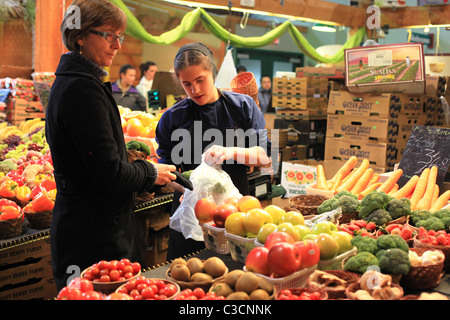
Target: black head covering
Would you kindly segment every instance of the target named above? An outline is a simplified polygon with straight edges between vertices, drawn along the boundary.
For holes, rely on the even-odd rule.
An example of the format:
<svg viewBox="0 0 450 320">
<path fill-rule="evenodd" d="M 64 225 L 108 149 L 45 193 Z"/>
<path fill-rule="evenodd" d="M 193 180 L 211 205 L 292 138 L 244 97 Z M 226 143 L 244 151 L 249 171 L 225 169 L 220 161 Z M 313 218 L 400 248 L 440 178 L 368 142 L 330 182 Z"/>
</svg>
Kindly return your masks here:
<svg viewBox="0 0 450 320">
<path fill-rule="evenodd" d="M 211 61 L 213 56 L 211 51 L 208 47 L 201 43 L 191 43 L 185 45 L 180 48 L 176 55 L 176 57 L 175 59 L 182 53 L 186 51 L 193 50 L 199 51 L 200 52 L 211 59 Z"/>
</svg>

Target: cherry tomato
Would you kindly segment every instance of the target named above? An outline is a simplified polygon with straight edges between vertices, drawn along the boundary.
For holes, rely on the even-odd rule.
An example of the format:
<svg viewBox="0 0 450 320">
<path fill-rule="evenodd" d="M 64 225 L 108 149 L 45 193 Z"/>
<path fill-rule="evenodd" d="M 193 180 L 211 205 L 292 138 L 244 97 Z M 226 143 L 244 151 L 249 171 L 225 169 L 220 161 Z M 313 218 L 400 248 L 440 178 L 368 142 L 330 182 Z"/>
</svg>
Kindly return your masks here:
<svg viewBox="0 0 450 320">
<path fill-rule="evenodd" d="M 139 273 L 141 271 L 141 267 L 140 263 L 136 262 L 135 262 L 131 264 L 134 275 L 135 274 Z"/>
<path fill-rule="evenodd" d="M 197 297 L 199 299 L 200 299 L 204 298 L 206 294 L 205 295 L 205 291 L 202 288 L 198 287 L 193 290 L 193 295 Z"/>
<path fill-rule="evenodd" d="M 136 289 L 136 279 L 131 279 L 133 280 L 129 280 L 125 285 L 126 289 L 127 289 L 129 293 L 130 292 L 134 289 Z"/>
<path fill-rule="evenodd" d="M 78 289 L 82 291 L 83 292 L 92 291 L 94 290 L 93 285 L 89 280 L 77 277 L 78 278 L 72 279 L 68 286 L 68 287 Z"/>
<path fill-rule="evenodd" d="M 103 260 L 98 263 L 98 267 L 100 270 L 107 269 L 108 269 L 109 265 L 109 262 L 105 260 Z"/>
<path fill-rule="evenodd" d="M 152 287 L 148 287 L 146 286 L 141 292 L 142 297 L 147 300 L 148 299 L 152 299 L 154 298 L 156 293 L 153 289 Z"/>
<path fill-rule="evenodd" d="M 93 291 L 86 291 L 88 292 L 83 292 L 81 296 L 81 300 L 103 300 L 103 296 L 99 292 Z"/>
<path fill-rule="evenodd" d="M 110 280 L 114 282 L 118 281 L 120 277 L 119 272 L 118 270 L 111 270 L 109 274 Z"/>
<path fill-rule="evenodd" d="M 80 300 L 82 295 L 82 291 L 79 289 L 71 287 L 66 286 L 60 290 L 57 296 L 57 300 Z"/>
<path fill-rule="evenodd" d="M 129 259 L 125 258 L 121 259 L 120 261 L 124 263 L 125 267 L 126 266 L 131 264 L 131 261 Z"/>
<path fill-rule="evenodd" d="M 103 275 L 101 276 L 99 281 L 102 282 L 110 282 L 111 280 L 109 276 L 110 275 Z"/>
<path fill-rule="evenodd" d="M 118 261 L 116 260 L 112 260 L 114 261 L 110 261 L 108 267 L 108 268 L 110 271 L 115 270 L 117 270 Z"/>
</svg>

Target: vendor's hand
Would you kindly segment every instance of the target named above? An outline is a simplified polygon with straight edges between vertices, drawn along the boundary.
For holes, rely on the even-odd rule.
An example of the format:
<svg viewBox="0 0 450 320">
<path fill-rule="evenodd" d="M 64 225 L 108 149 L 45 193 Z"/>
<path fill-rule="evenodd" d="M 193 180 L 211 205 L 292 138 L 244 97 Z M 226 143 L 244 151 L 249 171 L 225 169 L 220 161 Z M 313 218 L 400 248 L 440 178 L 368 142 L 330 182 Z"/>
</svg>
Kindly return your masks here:
<svg viewBox="0 0 450 320">
<path fill-rule="evenodd" d="M 211 147 L 205 152 L 204 159 L 205 163 L 210 164 L 208 165 L 221 164 L 228 160 L 233 159 L 234 155 L 234 149 L 231 147 L 225 147 L 217 145 L 215 145 Z"/>
<path fill-rule="evenodd" d="M 156 164 L 154 164 L 158 172 L 157 177 L 155 183 L 157 185 L 165 185 L 173 181 L 177 178 L 175 174 L 171 173 L 177 169 L 174 165 L 169 165 L 154 163 Z"/>
</svg>

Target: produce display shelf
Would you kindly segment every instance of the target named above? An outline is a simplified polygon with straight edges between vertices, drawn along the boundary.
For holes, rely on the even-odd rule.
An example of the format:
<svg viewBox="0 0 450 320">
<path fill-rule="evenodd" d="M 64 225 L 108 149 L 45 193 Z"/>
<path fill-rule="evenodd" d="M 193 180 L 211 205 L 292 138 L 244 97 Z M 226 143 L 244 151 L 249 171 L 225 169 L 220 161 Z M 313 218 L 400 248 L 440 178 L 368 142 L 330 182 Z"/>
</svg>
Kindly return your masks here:
<svg viewBox="0 0 450 320">
<path fill-rule="evenodd" d="M 163 195 L 159 195 L 152 199 L 152 200 L 141 203 L 135 205 L 134 210 L 135 213 L 141 212 L 152 208 L 166 204 L 171 203 L 173 199 L 173 194 L 167 194 Z"/>
</svg>

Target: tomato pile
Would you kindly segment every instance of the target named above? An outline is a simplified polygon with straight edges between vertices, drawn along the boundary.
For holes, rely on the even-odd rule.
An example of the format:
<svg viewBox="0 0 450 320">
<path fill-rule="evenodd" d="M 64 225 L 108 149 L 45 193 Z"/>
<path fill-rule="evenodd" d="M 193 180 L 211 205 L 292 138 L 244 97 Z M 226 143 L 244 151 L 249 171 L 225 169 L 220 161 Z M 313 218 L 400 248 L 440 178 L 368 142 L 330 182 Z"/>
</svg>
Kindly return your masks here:
<svg viewBox="0 0 450 320">
<path fill-rule="evenodd" d="M 170 282 L 161 279 L 157 279 L 147 278 L 144 276 L 140 276 L 135 279 L 132 279 L 118 289 L 117 292 L 127 294 L 134 300 L 165 300 L 174 296 L 178 291 L 178 289 L 176 285 Z"/>
<path fill-rule="evenodd" d="M 294 289 L 284 289 L 279 292 L 279 293 L 277 297 L 278 300 L 322 300 L 321 297 L 321 293 L 317 291 L 313 292 L 309 292 L 305 291 L 299 292 Z"/>
<path fill-rule="evenodd" d="M 412 239 L 415 234 L 414 230 L 408 225 L 404 224 L 400 224 L 392 223 L 393 224 L 389 224 L 384 228 L 387 233 L 392 234 L 399 234 L 404 240 L 408 240 Z"/>
<path fill-rule="evenodd" d="M 198 287 L 193 290 L 188 288 L 183 290 L 176 296 L 174 300 L 223 300 L 227 299 L 223 296 L 218 296 L 213 292 L 209 292 L 205 293 L 205 292 L 202 288 Z"/>
<path fill-rule="evenodd" d="M 132 278 L 138 274 L 141 270 L 141 265 L 137 262 L 132 262 L 128 259 L 124 258 L 125 259 L 108 261 L 104 260 L 98 262 L 94 264 L 86 270 L 83 274 L 83 278 L 89 280 L 93 282 L 109 282 L 124 281 Z"/>
<path fill-rule="evenodd" d="M 428 243 L 432 245 L 450 245 L 450 233 L 448 233 L 444 230 L 441 230 L 437 231 L 431 230 L 427 231 L 424 227 L 420 227 L 419 230 L 417 238 L 420 242 L 424 243 Z"/>
<path fill-rule="evenodd" d="M 357 220 L 352 220 L 348 223 L 338 225 L 338 230 L 346 232 L 353 236 L 359 235 L 363 236 L 367 236 L 372 234 L 375 231 L 376 227 L 375 223 L 371 222 L 368 223 L 367 221 L 361 219 Z"/>
<path fill-rule="evenodd" d="M 105 295 L 94 290 L 92 283 L 86 279 L 80 278 L 75 278 L 66 286 L 60 290 L 57 296 L 57 300 L 103 300 Z"/>
</svg>

